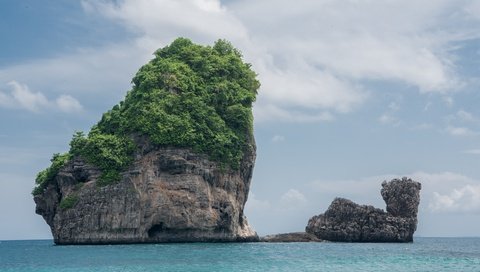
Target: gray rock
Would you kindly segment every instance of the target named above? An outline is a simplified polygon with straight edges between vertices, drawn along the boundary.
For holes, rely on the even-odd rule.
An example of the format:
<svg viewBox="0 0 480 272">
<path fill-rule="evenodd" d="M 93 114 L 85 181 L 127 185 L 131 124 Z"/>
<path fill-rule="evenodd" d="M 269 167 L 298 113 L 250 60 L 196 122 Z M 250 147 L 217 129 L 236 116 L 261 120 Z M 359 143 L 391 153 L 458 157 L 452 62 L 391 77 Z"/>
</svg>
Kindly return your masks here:
<svg viewBox="0 0 480 272">
<path fill-rule="evenodd" d="M 268 235 L 260 238 L 260 242 L 272 242 L 276 243 L 281 242 L 321 242 L 322 240 L 318 238 L 313 234 L 304 232 L 296 232 L 292 233 L 285 233 L 272 235 Z"/>
<path fill-rule="evenodd" d="M 188 149 L 176 148 L 153 148 L 145 145 L 143 149 L 144 154 L 137 154 L 134 164 L 122 174 L 122 181 L 103 187 L 96 186 L 100 171 L 94 167 L 85 163 L 81 158 L 75 158 L 67 163 L 60 171 L 54 181 L 42 194 L 35 196 L 36 212 L 44 217 L 50 227 L 56 244 L 104 244 L 127 243 L 184 242 L 203 242 L 258 241 L 258 236 L 249 225 L 243 213 L 243 209 L 248 195 L 255 159 L 255 146 L 253 141 L 246 153 L 238 170 L 223 169 L 220 164 L 208 160 L 205 156 L 197 154 Z M 74 199 L 72 207 L 61 208 L 59 203 L 68 198 Z"/>
<path fill-rule="evenodd" d="M 386 211 L 367 205 L 359 205 L 349 200 L 341 198 L 336 198 L 331 204 L 325 213 L 312 217 L 309 221 L 306 227 L 306 232 L 311 233 L 321 239 L 331 241 L 354 242 L 412 242 L 414 233 L 417 226 L 417 220 L 418 208 L 420 197 L 421 184 L 405 177 L 401 179 L 394 179 L 389 182 L 383 182 L 382 187 L 381 194 L 387 205 Z"/>
</svg>

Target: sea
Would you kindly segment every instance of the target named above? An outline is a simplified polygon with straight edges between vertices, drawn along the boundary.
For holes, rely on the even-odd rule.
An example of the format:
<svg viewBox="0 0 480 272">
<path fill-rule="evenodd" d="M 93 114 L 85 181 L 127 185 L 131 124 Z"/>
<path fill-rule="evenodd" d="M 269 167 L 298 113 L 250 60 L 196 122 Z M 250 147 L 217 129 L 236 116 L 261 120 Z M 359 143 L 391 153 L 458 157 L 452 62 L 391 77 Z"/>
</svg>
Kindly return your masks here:
<svg viewBox="0 0 480 272">
<path fill-rule="evenodd" d="M 400 244 L 374 243 L 332 243 L 328 242 L 316 243 L 196 243 L 76 246 L 55 246 L 51 240 L 0 241 L 0 272 L 24 271 L 59 271 L 63 272 L 86 271 L 212 271 L 326 271 L 330 272 L 343 271 L 391 271 L 451 271 L 466 272 L 471 271 L 480 272 L 480 238 L 416 238 L 413 243 Z"/>
</svg>

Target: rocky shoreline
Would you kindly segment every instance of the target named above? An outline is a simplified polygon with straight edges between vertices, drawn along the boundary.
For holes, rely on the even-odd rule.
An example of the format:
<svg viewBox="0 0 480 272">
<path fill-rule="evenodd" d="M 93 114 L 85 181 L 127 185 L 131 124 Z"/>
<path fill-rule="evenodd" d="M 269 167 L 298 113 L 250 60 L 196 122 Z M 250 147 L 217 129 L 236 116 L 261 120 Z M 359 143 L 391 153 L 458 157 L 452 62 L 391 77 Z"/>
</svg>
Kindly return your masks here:
<svg viewBox="0 0 480 272">
<path fill-rule="evenodd" d="M 264 236 L 259 239 L 260 242 L 276 243 L 297 242 L 322 242 L 322 240 L 317 237 L 313 234 L 305 232 L 294 232 L 292 233 L 285 233 L 269 235 Z"/>
</svg>

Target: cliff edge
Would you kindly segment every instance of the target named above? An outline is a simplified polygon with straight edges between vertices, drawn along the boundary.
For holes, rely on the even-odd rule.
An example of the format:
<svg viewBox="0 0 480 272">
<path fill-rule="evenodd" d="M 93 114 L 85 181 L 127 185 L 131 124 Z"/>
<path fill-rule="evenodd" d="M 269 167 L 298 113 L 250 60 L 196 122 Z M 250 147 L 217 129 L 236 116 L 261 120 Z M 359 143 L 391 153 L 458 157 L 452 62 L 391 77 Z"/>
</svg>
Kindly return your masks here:
<svg viewBox="0 0 480 272">
<path fill-rule="evenodd" d="M 39 173 L 36 180 L 37 185 L 33 192 L 37 215 L 42 215 L 50 227 L 56 244 L 106 244 L 125 243 L 258 241 L 258 236 L 248 223 L 243 213 L 244 206 L 247 199 L 256 156 L 253 132 L 253 118 L 251 109 L 259 84 L 249 64 L 242 62 L 241 53 L 224 40 L 218 40 L 213 47 L 193 44 L 190 40 L 179 38 L 170 45 L 155 52 L 155 58 L 141 68 L 132 81 L 133 87 L 124 100 L 107 112 L 87 135 L 77 132 L 71 140 L 69 153 L 53 155 L 51 166 Z"/>
<path fill-rule="evenodd" d="M 394 179 L 389 182 L 383 181 L 381 194 L 387 206 L 386 211 L 367 205 L 359 205 L 347 199 L 341 198 L 336 198 L 331 204 L 325 213 L 312 217 L 308 222 L 306 229 L 306 233 L 312 233 L 322 240 L 346 242 L 412 242 L 414 233 L 417 226 L 417 216 L 420 197 L 421 184 L 405 177 L 401 179 Z"/>
</svg>

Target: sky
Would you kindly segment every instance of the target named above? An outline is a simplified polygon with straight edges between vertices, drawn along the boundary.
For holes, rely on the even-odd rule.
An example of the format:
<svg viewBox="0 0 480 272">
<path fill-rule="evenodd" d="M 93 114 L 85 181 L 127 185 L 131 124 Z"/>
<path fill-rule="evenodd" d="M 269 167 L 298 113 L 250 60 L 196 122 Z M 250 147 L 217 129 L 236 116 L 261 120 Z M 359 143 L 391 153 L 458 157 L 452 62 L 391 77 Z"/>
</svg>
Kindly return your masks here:
<svg viewBox="0 0 480 272">
<path fill-rule="evenodd" d="M 142 65 L 152 58 L 155 50 L 165 46 L 178 37 L 186 37 L 199 44 L 210 45 L 219 38 L 230 40 L 243 53 L 245 61 L 251 63 L 261 83 L 254 109 L 257 157 L 251 189 L 245 212 L 250 223 L 259 235 L 304 230 L 309 218 L 325 211 L 335 197 L 346 197 L 358 203 L 385 208 L 380 192 L 382 181 L 406 176 L 422 183 L 417 236 L 480 236 L 480 92 L 480 1 L 454 0 L 421 1 L 389 0 L 296 0 L 181 0 L 24 0 L 0 0 L 0 178 L 0 240 L 51 238 L 49 227 L 36 213 L 31 193 L 36 173 L 49 165 L 52 154 L 67 151 L 69 142 L 75 130 L 88 131 L 99 119 L 104 112 L 120 101 L 131 87 L 131 78 Z"/>
</svg>

